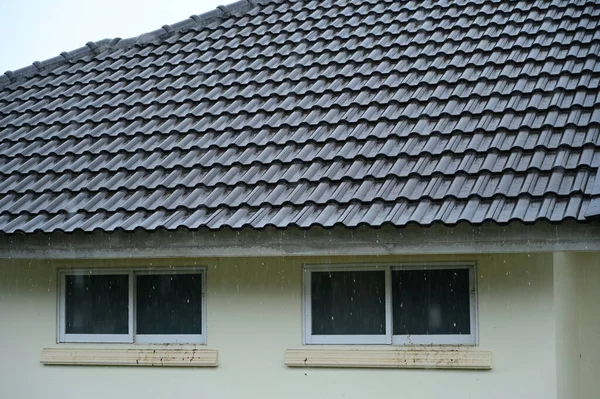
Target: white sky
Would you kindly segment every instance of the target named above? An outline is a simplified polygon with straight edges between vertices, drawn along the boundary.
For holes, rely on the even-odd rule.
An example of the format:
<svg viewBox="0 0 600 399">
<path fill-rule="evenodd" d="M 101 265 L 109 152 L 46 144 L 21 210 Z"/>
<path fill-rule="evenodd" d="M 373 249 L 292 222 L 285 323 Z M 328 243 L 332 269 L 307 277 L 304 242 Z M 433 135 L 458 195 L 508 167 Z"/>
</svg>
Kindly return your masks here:
<svg viewBox="0 0 600 399">
<path fill-rule="evenodd" d="M 227 5 L 236 0 L 0 0 L 0 74 L 7 70 L 15 70 L 29 65 L 35 61 L 41 61 L 58 55 L 63 51 L 70 51 L 83 46 L 89 41 L 96 41 L 106 38 L 122 37 L 127 38 L 160 28 L 163 24 L 171 24 L 187 18 L 193 14 L 200 14 L 214 9 L 221 4 Z"/>
</svg>

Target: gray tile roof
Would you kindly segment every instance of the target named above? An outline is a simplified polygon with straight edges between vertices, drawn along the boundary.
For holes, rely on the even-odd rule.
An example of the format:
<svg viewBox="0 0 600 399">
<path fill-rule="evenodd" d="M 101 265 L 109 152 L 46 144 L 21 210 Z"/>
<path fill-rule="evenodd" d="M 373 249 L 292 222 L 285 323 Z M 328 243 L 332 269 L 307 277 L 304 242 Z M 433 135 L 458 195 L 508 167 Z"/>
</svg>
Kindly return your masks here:
<svg viewBox="0 0 600 399">
<path fill-rule="evenodd" d="M 243 1 L 133 39 L 102 41 L 0 77 L 0 232 L 33 232 L 197 228 L 287 227 L 430 224 L 485 223 L 585 220 L 600 213 L 600 2 L 580 0 L 506 1 L 476 0 L 403 1 L 399 0 L 323 0 L 315 1 Z"/>
</svg>

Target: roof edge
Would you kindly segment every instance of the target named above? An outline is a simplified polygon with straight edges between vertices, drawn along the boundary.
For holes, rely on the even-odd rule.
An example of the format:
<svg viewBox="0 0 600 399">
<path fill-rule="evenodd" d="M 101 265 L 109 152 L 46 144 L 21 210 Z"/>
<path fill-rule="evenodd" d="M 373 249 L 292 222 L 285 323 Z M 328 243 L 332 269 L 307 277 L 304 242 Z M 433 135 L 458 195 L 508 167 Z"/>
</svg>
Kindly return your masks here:
<svg viewBox="0 0 600 399">
<path fill-rule="evenodd" d="M 270 227 L 260 231 L 250 228 L 236 230 L 227 228 L 216 233 L 207 229 L 192 231 L 187 230 L 169 231 L 164 230 L 108 233 L 103 232 L 49 233 L 0 235 L 0 261 L 65 259 L 139 259 L 218 257 L 233 257 L 242 258 L 272 256 L 366 256 L 444 254 L 523 253 L 546 253 L 560 251 L 600 251 L 600 224 L 569 221 L 558 224 L 543 222 L 529 224 L 515 221 L 501 227 L 492 222 L 476 226 L 463 222 L 452 227 L 440 225 L 372 228 L 365 226 L 355 229 L 339 227 L 328 229 L 317 227 L 306 230 L 297 228 L 281 229 Z"/>
<path fill-rule="evenodd" d="M 107 51 L 111 51 L 117 49 L 130 48 L 134 46 L 150 43 L 158 39 L 165 39 L 182 30 L 192 28 L 202 28 L 213 22 L 227 19 L 245 13 L 261 4 L 275 2 L 272 0 L 240 0 L 228 5 L 222 5 L 213 10 L 197 15 L 193 15 L 186 19 L 170 25 L 164 25 L 159 29 L 133 37 L 124 39 L 120 38 L 104 39 L 95 42 L 91 41 L 84 46 L 68 52 L 62 52 L 57 56 L 41 61 L 35 61 L 30 65 L 13 71 L 9 70 L 0 76 L 0 90 L 16 83 L 21 83 L 39 73 L 49 72 L 59 66 L 66 64 L 72 64 L 89 55 L 95 56 Z"/>
</svg>

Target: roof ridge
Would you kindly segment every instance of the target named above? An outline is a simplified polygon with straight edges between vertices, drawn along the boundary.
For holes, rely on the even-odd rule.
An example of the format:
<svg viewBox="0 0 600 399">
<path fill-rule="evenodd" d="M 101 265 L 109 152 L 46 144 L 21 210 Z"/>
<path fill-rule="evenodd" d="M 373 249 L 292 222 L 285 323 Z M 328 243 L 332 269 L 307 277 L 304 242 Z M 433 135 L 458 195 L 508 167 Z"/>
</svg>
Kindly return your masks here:
<svg viewBox="0 0 600 399">
<path fill-rule="evenodd" d="M 90 41 L 84 46 L 68 52 L 64 51 L 57 56 L 41 61 L 35 61 L 30 65 L 13 71 L 9 70 L 0 76 L 0 90 L 14 83 L 21 83 L 38 73 L 47 72 L 57 67 L 68 63 L 71 64 L 89 55 L 98 55 L 106 51 L 111 51 L 117 49 L 129 48 L 139 44 L 148 44 L 157 39 L 165 39 L 182 30 L 190 28 L 202 28 L 213 22 L 227 19 L 233 16 L 244 14 L 259 5 L 276 2 L 281 0 L 239 0 L 228 5 L 220 5 L 215 9 L 198 15 L 194 14 L 188 18 L 170 25 L 166 24 L 159 29 L 126 39 L 118 38 L 107 38 L 95 42 Z"/>
</svg>

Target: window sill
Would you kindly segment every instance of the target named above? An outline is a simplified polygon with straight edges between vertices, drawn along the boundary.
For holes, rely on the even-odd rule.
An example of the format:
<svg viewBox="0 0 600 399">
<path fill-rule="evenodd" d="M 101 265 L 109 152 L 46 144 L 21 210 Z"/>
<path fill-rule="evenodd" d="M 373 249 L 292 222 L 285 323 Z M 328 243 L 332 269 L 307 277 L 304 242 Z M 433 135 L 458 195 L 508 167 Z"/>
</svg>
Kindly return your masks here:
<svg viewBox="0 0 600 399">
<path fill-rule="evenodd" d="M 425 369 L 455 369 L 478 370 L 488 370 L 492 368 L 492 357 L 491 352 L 487 351 L 472 350 L 464 348 L 450 349 L 430 348 L 390 349 L 291 349 L 287 350 L 285 356 L 285 364 L 289 367 L 355 368 L 402 368 Z"/>
<path fill-rule="evenodd" d="M 113 366 L 157 366 L 186 367 L 216 367 L 218 363 L 218 353 L 217 349 L 195 348 L 170 348 L 160 347 L 155 349 L 147 348 L 125 348 L 121 349 L 111 348 L 43 348 L 40 362 L 45 365 L 90 365 Z"/>
</svg>

